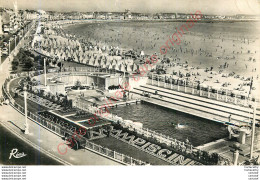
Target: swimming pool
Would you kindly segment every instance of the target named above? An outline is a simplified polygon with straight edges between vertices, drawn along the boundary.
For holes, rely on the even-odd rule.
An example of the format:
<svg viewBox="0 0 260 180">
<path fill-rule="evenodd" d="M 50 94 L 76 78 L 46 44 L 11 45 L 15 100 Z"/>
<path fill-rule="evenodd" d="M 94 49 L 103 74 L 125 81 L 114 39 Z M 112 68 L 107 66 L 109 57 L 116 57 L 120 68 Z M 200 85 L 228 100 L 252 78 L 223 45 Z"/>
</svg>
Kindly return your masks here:
<svg viewBox="0 0 260 180">
<path fill-rule="evenodd" d="M 125 120 L 132 120 L 135 122 L 139 122 L 143 123 L 143 128 L 148 128 L 162 134 L 175 138 L 179 140 L 184 141 L 188 138 L 191 143 L 195 146 L 197 146 L 222 138 L 227 137 L 228 133 L 227 129 L 224 125 L 205 119 L 197 117 L 183 113 L 153 105 L 149 104 L 138 104 L 136 105 L 124 106 L 113 109 L 111 109 L 111 112 L 116 114 L 121 117 Z M 181 124 L 178 128 L 177 124 Z"/>
</svg>

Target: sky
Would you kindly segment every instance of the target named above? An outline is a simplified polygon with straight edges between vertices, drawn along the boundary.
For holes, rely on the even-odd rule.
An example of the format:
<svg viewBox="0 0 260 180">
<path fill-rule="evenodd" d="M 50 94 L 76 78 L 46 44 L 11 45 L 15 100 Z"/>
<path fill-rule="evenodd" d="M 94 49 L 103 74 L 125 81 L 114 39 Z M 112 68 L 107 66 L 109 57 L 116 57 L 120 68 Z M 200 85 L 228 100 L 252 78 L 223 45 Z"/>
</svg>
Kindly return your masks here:
<svg viewBox="0 0 260 180">
<path fill-rule="evenodd" d="M 154 13 L 163 12 L 195 13 L 198 9 L 204 14 L 230 15 L 239 14 L 260 14 L 260 0 L 4 0 L 0 0 L 0 7 L 4 7 L 13 8 L 13 2 L 17 1 L 18 9 L 36 9 L 60 11 L 73 11 L 88 12 L 99 11 L 116 12 L 123 11 L 128 8 L 132 12 Z"/>
</svg>

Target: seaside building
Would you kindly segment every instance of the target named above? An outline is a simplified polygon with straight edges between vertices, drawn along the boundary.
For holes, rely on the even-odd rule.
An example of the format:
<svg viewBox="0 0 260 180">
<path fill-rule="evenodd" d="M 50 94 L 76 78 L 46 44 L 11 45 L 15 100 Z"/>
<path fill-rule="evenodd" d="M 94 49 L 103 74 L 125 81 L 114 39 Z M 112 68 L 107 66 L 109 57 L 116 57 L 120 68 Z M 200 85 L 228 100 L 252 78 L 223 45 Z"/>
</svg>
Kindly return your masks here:
<svg viewBox="0 0 260 180">
<path fill-rule="evenodd" d="M 179 19 L 188 19 L 188 16 L 190 16 L 184 13 L 176 13 L 176 18 Z"/>
<path fill-rule="evenodd" d="M 26 18 L 28 20 L 33 20 L 37 19 L 38 15 L 36 11 L 32 10 L 25 10 L 26 14 L 25 12 Z"/>
<path fill-rule="evenodd" d="M 141 14 L 136 18 L 139 20 L 148 20 L 149 18 L 150 17 L 146 14 Z"/>
<path fill-rule="evenodd" d="M 260 20 L 260 15 L 248 15 L 242 14 L 238 14 L 237 13 L 236 18 L 241 20 L 245 19 L 250 20 Z"/>
<path fill-rule="evenodd" d="M 82 13 L 82 18 L 85 19 L 94 19 L 94 14 L 92 13 L 84 13 L 83 15 Z"/>
<path fill-rule="evenodd" d="M 176 13 L 162 13 L 161 15 L 163 19 L 175 19 L 176 17 Z"/>
<path fill-rule="evenodd" d="M 153 19 L 156 19 L 154 20 L 158 19 L 162 19 L 163 18 L 161 13 L 157 13 L 153 15 Z"/>
<path fill-rule="evenodd" d="M 107 19 L 116 20 L 120 20 L 121 13 L 117 12 L 112 12 L 107 14 Z"/>
<path fill-rule="evenodd" d="M 129 9 L 125 9 L 124 15 L 124 19 L 132 19 L 132 14 L 130 10 Z"/>
</svg>

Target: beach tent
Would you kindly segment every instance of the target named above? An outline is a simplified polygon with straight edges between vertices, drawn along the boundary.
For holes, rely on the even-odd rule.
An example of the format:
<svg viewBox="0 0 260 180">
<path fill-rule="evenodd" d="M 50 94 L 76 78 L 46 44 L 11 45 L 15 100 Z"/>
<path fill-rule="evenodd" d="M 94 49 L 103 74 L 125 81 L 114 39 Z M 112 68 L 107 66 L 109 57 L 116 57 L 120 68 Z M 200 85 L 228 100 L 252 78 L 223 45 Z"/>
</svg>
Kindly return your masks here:
<svg viewBox="0 0 260 180">
<path fill-rule="evenodd" d="M 74 59 L 75 62 L 79 62 L 78 56 L 76 55 L 75 54 Z"/>
<path fill-rule="evenodd" d="M 126 70 L 127 72 L 131 72 L 132 70 L 131 65 L 129 64 L 126 65 Z"/>
<path fill-rule="evenodd" d="M 117 65 L 113 65 L 113 69 L 118 70 L 119 70 L 119 66 L 116 64 Z"/>
<path fill-rule="evenodd" d="M 110 61 L 114 60 L 113 59 L 113 57 L 111 56 L 107 56 L 107 59 Z"/>
<path fill-rule="evenodd" d="M 120 71 L 125 72 L 126 70 L 125 65 L 124 64 L 120 64 L 119 69 Z"/>
<path fill-rule="evenodd" d="M 109 60 L 106 61 L 106 66 L 109 66 L 111 63 L 110 64 Z"/>
<path fill-rule="evenodd" d="M 98 60 L 96 58 L 94 65 L 95 66 L 99 66 Z"/>
<path fill-rule="evenodd" d="M 132 67 L 132 71 L 136 71 L 138 68 L 138 66 L 134 63 Z"/>
<path fill-rule="evenodd" d="M 89 60 L 89 65 L 93 65 L 92 66 L 94 65 L 94 60 L 92 59 Z"/>
<path fill-rule="evenodd" d="M 105 69 L 107 68 L 107 67 L 104 63 L 101 67 Z"/>
<path fill-rule="evenodd" d="M 94 64 L 94 58 L 95 57 L 91 56 L 90 61 L 92 61 Z"/>
<path fill-rule="evenodd" d="M 113 69 L 113 68 L 112 64 L 109 64 L 108 69 L 111 69 L 109 70 Z"/>
<path fill-rule="evenodd" d="M 100 63 L 101 66 L 105 65 L 105 63 L 106 62 L 102 61 Z"/>
<path fill-rule="evenodd" d="M 112 63 L 113 67 L 115 65 L 117 65 L 117 61 L 115 60 L 113 60 Z"/>
</svg>

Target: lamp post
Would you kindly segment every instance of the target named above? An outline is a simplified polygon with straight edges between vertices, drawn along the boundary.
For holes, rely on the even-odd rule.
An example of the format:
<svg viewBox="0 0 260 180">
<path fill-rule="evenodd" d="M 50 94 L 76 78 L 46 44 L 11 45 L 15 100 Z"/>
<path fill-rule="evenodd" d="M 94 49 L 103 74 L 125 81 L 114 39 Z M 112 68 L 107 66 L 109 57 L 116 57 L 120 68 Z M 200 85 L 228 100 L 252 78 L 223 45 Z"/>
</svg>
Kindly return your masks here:
<svg viewBox="0 0 260 180">
<path fill-rule="evenodd" d="M 194 84 L 192 80 L 191 84 L 192 83 L 191 87 L 192 89 L 192 94 L 194 94 Z"/>
<path fill-rule="evenodd" d="M 14 35 L 15 37 L 15 48 L 16 46 L 16 37 L 18 36 Z"/>
<path fill-rule="evenodd" d="M 225 102 L 227 102 L 228 90 L 226 88 L 226 91 Z"/>
<path fill-rule="evenodd" d="M 253 105 L 253 118 L 252 127 L 251 140 L 250 155 L 250 159 L 254 158 L 253 157 L 254 146 L 254 142 L 255 128 L 255 123 L 256 109 L 256 101 Z"/>
<path fill-rule="evenodd" d="M 24 123 L 25 127 L 24 134 L 29 134 L 29 126 L 27 120 L 27 89 L 28 88 L 24 87 L 24 105 L 25 113 L 24 111 L 25 115 L 25 125 Z"/>
<path fill-rule="evenodd" d="M 172 86 L 173 80 L 171 76 L 170 83 L 170 89 L 172 89 Z"/>
<path fill-rule="evenodd" d="M 184 91 L 186 94 L 186 80 L 184 80 Z"/>
<path fill-rule="evenodd" d="M 178 77 L 177 84 L 177 91 L 179 91 L 179 81 L 180 81 Z"/>
<path fill-rule="evenodd" d="M 210 98 L 210 86 L 208 86 L 208 98 Z"/>
<path fill-rule="evenodd" d="M 8 54 L 12 53 L 11 52 L 10 43 L 11 42 L 9 38 L 9 42 L 8 40 L 9 44 L 9 53 Z"/>
<path fill-rule="evenodd" d="M 47 86 L 47 82 L 46 71 L 46 58 L 44 58 L 44 86 L 46 87 Z"/>
<path fill-rule="evenodd" d="M 1 66 L 2 62 L 2 52 L 0 48 L 0 72 L 2 69 L 2 64 Z"/>
<path fill-rule="evenodd" d="M 164 89 L 166 86 L 166 75 L 164 78 Z"/>
<path fill-rule="evenodd" d="M 153 86 L 153 74 L 152 72 L 152 78 L 151 83 Z"/>
</svg>

